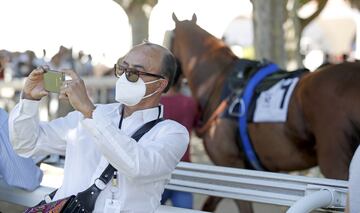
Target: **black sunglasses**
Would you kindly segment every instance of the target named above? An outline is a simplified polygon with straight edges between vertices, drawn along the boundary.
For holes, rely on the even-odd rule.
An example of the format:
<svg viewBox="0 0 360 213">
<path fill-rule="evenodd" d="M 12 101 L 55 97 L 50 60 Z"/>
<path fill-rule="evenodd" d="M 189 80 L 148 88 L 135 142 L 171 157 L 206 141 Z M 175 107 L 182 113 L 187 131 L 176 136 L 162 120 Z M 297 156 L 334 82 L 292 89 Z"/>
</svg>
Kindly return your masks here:
<svg viewBox="0 0 360 213">
<path fill-rule="evenodd" d="M 124 65 L 115 64 L 114 67 L 115 76 L 119 78 L 123 73 L 125 73 L 127 80 L 131 82 L 137 82 L 139 78 L 140 75 L 143 75 L 155 77 L 165 79 L 165 77 L 160 75 L 150 73 L 142 71 L 140 71 L 134 68 L 128 67 Z"/>
</svg>

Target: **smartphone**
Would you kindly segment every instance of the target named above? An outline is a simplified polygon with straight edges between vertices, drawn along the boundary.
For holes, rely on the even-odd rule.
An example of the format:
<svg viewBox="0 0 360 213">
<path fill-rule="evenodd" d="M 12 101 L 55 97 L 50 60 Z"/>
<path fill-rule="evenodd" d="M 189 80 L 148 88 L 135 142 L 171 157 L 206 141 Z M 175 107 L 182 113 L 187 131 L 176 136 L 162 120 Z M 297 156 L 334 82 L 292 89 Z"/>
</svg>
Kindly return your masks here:
<svg viewBox="0 0 360 213">
<path fill-rule="evenodd" d="M 65 80 L 65 73 L 63 72 L 51 70 L 45 70 L 44 75 L 44 89 L 49 92 L 55 93 L 59 93 L 60 92 L 60 88 Z"/>
</svg>

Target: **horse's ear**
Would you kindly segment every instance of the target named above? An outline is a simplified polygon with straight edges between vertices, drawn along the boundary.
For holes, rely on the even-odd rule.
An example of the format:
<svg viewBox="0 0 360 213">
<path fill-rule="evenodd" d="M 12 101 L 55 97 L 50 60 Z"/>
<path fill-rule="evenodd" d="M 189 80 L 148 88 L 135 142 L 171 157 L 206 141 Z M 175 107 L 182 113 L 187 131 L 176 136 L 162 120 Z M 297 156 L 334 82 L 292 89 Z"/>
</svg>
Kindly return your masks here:
<svg viewBox="0 0 360 213">
<path fill-rule="evenodd" d="M 173 19 L 175 23 L 178 23 L 179 21 L 177 17 L 173 11 L 172 15 L 172 19 Z"/>
<path fill-rule="evenodd" d="M 197 21 L 197 17 L 195 13 L 194 13 L 192 17 L 191 23 L 192 21 L 195 25 Z"/>
</svg>

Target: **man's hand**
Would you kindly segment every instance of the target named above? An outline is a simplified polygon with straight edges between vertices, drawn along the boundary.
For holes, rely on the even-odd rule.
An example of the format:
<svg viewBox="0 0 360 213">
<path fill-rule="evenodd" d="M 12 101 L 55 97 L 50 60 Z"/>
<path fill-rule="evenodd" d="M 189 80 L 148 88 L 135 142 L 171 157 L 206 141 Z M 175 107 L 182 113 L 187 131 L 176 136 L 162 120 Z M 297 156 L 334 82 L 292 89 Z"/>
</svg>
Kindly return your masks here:
<svg viewBox="0 0 360 213">
<path fill-rule="evenodd" d="M 41 68 L 37 68 L 31 72 L 26 80 L 25 85 L 23 89 L 23 94 L 22 98 L 32 100 L 39 100 L 43 97 L 48 95 L 48 92 L 44 89 L 43 82 L 43 78 L 44 70 Z"/>
<path fill-rule="evenodd" d="M 83 81 L 78 75 L 77 73 L 72 70 L 65 70 L 64 72 L 72 78 L 72 80 L 65 81 L 60 89 L 60 93 L 59 98 L 62 99 L 68 99 L 70 103 L 74 108 L 76 110 L 81 112 L 86 118 L 90 118 L 92 117 L 92 113 L 95 108 L 94 104 L 93 104 L 88 96 L 85 85 Z"/>
</svg>

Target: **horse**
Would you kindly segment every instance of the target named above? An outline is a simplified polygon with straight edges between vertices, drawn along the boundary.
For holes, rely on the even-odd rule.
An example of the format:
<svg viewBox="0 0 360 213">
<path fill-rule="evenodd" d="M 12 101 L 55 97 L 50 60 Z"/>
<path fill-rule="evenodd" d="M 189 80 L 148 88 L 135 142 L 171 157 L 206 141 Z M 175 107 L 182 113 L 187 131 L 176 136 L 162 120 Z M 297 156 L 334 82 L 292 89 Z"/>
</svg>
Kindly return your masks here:
<svg viewBox="0 0 360 213">
<path fill-rule="evenodd" d="M 267 170 L 272 172 L 304 170 L 318 165 L 323 175 L 328 178 L 347 180 L 348 176 L 348 170 L 351 159 L 360 141 L 360 64 L 347 62 L 342 64 L 325 66 L 313 72 L 309 72 L 301 76 L 291 95 L 289 102 L 286 121 L 281 123 L 275 122 L 248 123 L 248 133 L 255 151 L 261 163 Z M 201 28 L 196 23 L 196 15 L 194 14 L 191 20 L 179 21 L 177 17 L 173 14 L 175 26 L 169 48 L 177 59 L 194 97 L 197 101 L 201 109 L 201 116 L 204 121 L 212 120 L 201 136 L 207 153 L 212 161 L 216 165 L 241 168 L 247 168 L 244 152 L 239 144 L 238 121 L 214 115 L 221 103 L 221 91 L 235 63 L 240 61 L 224 43 Z M 221 198 L 209 197 L 203 206 L 203 210 L 214 211 Z M 235 201 L 241 212 L 252 212 L 252 208 L 249 202 L 241 201 Z"/>
</svg>

